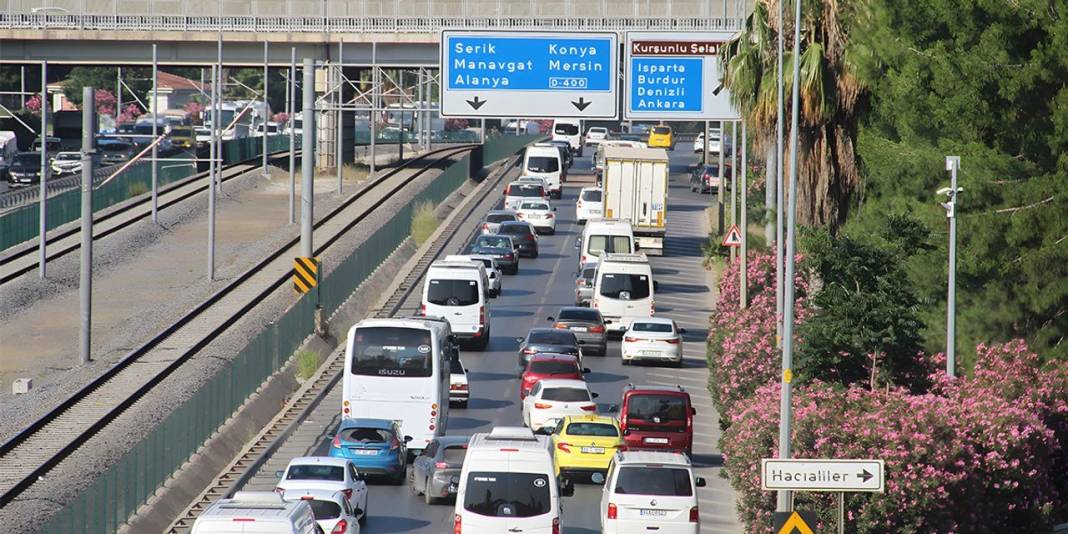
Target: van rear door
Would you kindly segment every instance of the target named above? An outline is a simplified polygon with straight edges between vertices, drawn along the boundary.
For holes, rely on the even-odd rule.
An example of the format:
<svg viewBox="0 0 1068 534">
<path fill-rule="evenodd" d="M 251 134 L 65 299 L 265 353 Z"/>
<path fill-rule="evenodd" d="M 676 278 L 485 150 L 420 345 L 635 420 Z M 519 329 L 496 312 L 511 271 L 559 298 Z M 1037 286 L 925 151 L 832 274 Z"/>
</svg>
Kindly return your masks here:
<svg viewBox="0 0 1068 534">
<path fill-rule="evenodd" d="M 432 270 L 427 279 L 424 297 L 425 315 L 441 317 L 448 320 L 454 334 L 467 337 L 480 331 L 484 295 L 479 273 L 473 269 L 455 269 L 453 273 Z M 465 271 L 471 274 L 462 276 Z"/>
</svg>

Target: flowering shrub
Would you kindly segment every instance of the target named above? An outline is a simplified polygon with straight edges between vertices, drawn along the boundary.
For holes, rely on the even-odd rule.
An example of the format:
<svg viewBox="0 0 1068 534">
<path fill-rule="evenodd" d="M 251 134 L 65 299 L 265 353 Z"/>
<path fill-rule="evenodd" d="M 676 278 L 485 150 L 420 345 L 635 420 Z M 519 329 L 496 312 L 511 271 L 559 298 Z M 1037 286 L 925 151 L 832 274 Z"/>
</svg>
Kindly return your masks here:
<svg viewBox="0 0 1068 534">
<path fill-rule="evenodd" d="M 284 124 L 288 122 L 289 118 L 288 113 L 283 112 L 279 112 L 272 115 L 271 121 L 280 124 Z"/>
<path fill-rule="evenodd" d="M 25 108 L 35 114 L 40 113 L 42 105 L 42 101 L 39 94 L 35 94 L 28 99 L 25 103 Z"/>
<path fill-rule="evenodd" d="M 116 108 L 116 100 L 112 92 L 105 89 L 100 89 L 95 92 L 94 98 L 98 115 L 114 115 Z"/>
<path fill-rule="evenodd" d="M 193 124 L 197 125 L 201 124 L 202 117 L 205 110 L 205 106 L 203 103 L 196 101 L 189 101 L 185 104 L 184 109 L 190 117 Z"/>
<path fill-rule="evenodd" d="M 124 108 L 118 118 L 118 122 L 123 123 L 133 122 L 144 113 L 136 104 L 131 103 Z"/>
<path fill-rule="evenodd" d="M 719 285 L 720 294 L 715 313 L 712 318 L 708 352 L 710 375 L 710 387 L 714 403 L 721 416 L 721 424 L 727 423 L 736 411 L 738 403 L 752 396 L 759 387 L 778 379 L 781 372 L 781 353 L 776 347 L 775 258 L 773 253 L 749 253 L 747 269 L 749 292 L 748 308 L 739 310 L 739 262 L 732 263 L 724 273 Z M 798 301 L 794 309 L 797 320 L 802 320 L 808 312 L 804 300 L 808 286 L 807 278 L 795 273 Z"/>
<path fill-rule="evenodd" d="M 445 131 L 454 131 L 463 130 L 469 127 L 469 123 L 467 119 L 457 118 L 445 119 L 444 126 Z"/>
</svg>

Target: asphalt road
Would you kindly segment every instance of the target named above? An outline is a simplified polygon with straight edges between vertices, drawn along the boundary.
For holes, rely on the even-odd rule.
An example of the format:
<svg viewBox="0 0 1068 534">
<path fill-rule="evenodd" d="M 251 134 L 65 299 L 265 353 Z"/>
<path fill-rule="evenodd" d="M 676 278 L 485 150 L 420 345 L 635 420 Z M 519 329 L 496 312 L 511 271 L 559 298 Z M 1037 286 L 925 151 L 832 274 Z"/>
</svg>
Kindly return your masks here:
<svg viewBox="0 0 1068 534">
<path fill-rule="evenodd" d="M 684 366 L 680 369 L 647 365 L 621 366 L 618 341 L 610 341 L 607 357 L 586 357 L 583 364 L 594 371 L 586 376 L 603 412 L 620 401 L 622 389 L 627 383 L 669 385 L 680 384 L 690 392 L 698 412 L 695 422 L 694 459 L 699 474 L 709 482 L 699 493 L 703 533 L 733 533 L 742 531 L 735 512 L 735 497 L 726 480 L 719 477 L 720 457 L 716 445 L 719 435 L 718 419 L 708 396 L 704 349 L 708 318 L 714 304 L 712 279 L 701 266 L 701 246 L 706 240 L 708 226 L 704 211 L 712 197 L 689 192 L 686 167 L 695 159 L 687 150 L 671 153 L 672 173 L 665 257 L 652 257 L 654 277 L 659 283 L 656 299 L 656 314 L 673 318 L 685 329 Z M 449 435 L 465 435 L 488 431 L 496 425 L 522 426 L 515 367 L 517 344 L 514 338 L 524 336 L 530 327 L 548 325 L 546 318 L 572 302 L 577 253 L 573 242 L 583 229 L 576 223 L 574 205 L 580 184 L 566 186 L 562 200 L 552 201 L 557 208 L 558 225 L 556 235 L 540 237 L 540 258 L 522 260 L 519 275 L 505 277 L 502 296 L 491 301 L 492 340 L 486 352 L 464 350 L 460 357 L 469 371 L 471 399 L 467 410 L 451 409 L 447 429 Z M 451 533 L 453 518 L 453 503 L 428 507 L 405 486 L 372 485 L 370 489 L 369 516 L 363 533 Z M 600 532 L 599 507 L 602 486 L 577 483 L 575 496 L 563 499 L 563 531 L 570 534 L 592 534 Z M 309 423 L 301 453 L 326 454 L 329 445 L 323 431 L 336 423 L 335 409 L 340 403 L 332 398 L 323 402 L 331 414 Z M 590 166 L 590 157 L 576 159 L 572 175 L 582 174 Z M 406 313 L 418 307 L 418 301 L 406 303 Z M 286 459 L 276 457 L 270 464 L 284 465 Z"/>
</svg>

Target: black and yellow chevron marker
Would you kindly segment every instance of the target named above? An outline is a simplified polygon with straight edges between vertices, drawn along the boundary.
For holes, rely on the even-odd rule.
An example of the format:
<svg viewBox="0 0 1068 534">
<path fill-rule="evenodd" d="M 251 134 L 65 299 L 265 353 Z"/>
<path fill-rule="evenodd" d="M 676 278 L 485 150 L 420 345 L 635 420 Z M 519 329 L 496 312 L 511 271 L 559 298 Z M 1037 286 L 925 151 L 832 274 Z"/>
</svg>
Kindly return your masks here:
<svg viewBox="0 0 1068 534">
<path fill-rule="evenodd" d="M 294 289 L 300 293 L 307 293 L 317 286 L 319 261 L 315 258 L 309 257 L 295 257 L 293 273 L 292 277 Z"/>
</svg>

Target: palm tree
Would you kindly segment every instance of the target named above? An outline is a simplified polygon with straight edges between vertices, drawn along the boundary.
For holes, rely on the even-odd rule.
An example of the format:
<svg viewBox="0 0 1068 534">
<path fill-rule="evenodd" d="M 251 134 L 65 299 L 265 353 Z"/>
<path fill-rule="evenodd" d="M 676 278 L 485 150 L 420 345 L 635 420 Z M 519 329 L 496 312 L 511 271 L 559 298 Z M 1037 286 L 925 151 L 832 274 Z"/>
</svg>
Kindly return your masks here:
<svg viewBox="0 0 1068 534">
<path fill-rule="evenodd" d="M 797 220 L 807 226 L 826 225 L 833 234 L 845 221 L 851 200 L 860 183 L 856 152 L 858 115 L 866 104 L 867 89 L 856 76 L 856 65 L 851 59 L 856 52 L 849 39 L 850 25 L 844 21 L 855 20 L 861 15 L 861 0 L 807 0 L 802 6 L 802 49 L 800 57 L 800 129 L 799 134 Z M 756 0 L 753 12 L 747 20 L 745 29 L 739 37 L 725 45 L 722 57 L 725 86 L 731 90 L 732 102 L 742 112 L 761 146 L 774 145 L 776 118 L 776 51 L 778 0 Z M 784 37 L 789 44 L 793 31 L 791 16 L 784 25 Z M 793 55 L 789 51 L 784 58 L 784 73 L 792 72 Z M 787 77 L 785 93 L 790 94 L 792 80 Z"/>
</svg>

